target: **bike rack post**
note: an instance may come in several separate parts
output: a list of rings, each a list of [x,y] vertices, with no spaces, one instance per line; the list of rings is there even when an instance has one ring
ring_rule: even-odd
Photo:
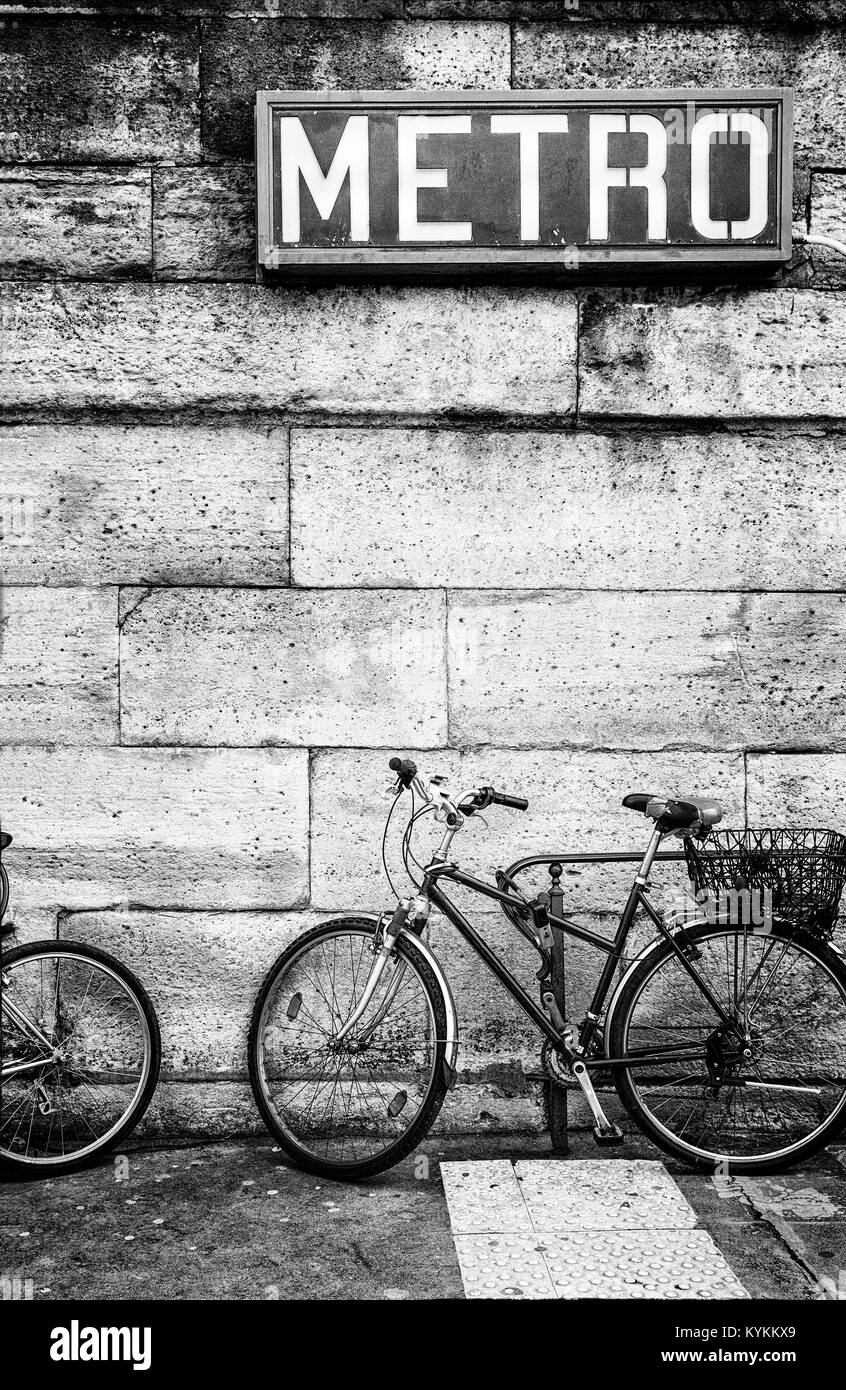
[[[569,1153],[567,1091],[550,1080],[548,1084],[548,1111],[552,1152],[561,1156]],[[562,1018],[566,1018],[564,934],[559,927],[551,924],[552,938],[552,961],[551,982],[553,994]],[[563,866],[558,862],[549,863],[550,886],[549,893],[549,910],[552,917],[564,918],[564,899],[561,881]]]

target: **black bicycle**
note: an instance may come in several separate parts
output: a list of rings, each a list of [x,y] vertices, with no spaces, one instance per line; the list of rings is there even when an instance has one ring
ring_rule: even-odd
[[[13,1174],[51,1175],[73,1171],[112,1149],[134,1129],[150,1104],[157,1083],[161,1056],[159,1025],[146,991],[131,971],[107,952],[73,941],[46,940],[2,949],[0,953],[0,1169]],[[5,866],[0,861],[0,937],[8,938],[12,928],[4,920],[10,894]],[[13,837],[0,833],[0,853],[8,847]]]
[[[333,919],[301,935],[271,967],[256,1002],[249,1037],[249,1073],[260,1113],[286,1153],[302,1168],[336,1179],[368,1178],[414,1150],[431,1127],[456,1076],[459,1023],[446,973],[423,937],[431,906],[453,924],[544,1036],[543,1061],[550,1085],[578,1085],[590,1105],[599,1142],[620,1142],[622,1135],[603,1110],[591,1077],[611,1075],[624,1108],[643,1132],[674,1157],[715,1172],[760,1173],[793,1165],[826,1145],[846,1124],[846,965],[830,939],[846,874],[846,838],[829,831],[714,831],[723,814],[716,801],[628,794],[622,804],[652,820],[651,834],[612,940],[551,911],[558,904],[546,894],[529,898],[515,882],[521,869],[555,857],[523,859],[488,883],[465,873],[447,855],[467,818],[493,805],[525,810],[528,801],[481,786],[452,797],[440,778],[422,779],[413,761],[392,758],[396,792],[384,832],[402,792],[411,789],[411,812],[403,838],[403,859],[417,891],[390,912]],[[540,1002],[535,1002],[446,893],[449,883],[495,900],[539,953]],[[605,955],[589,1008],[581,1021],[569,1025],[561,1014],[552,980],[551,928],[590,943]],[[698,892],[694,917],[664,915],[650,898],[649,879],[656,857],[685,859]],[[412,834],[427,814],[445,826],[439,846],[425,867],[412,856]],[[636,914],[643,912],[656,928],[655,940],[628,960],[625,949]],[[684,852],[658,856],[668,836],[681,838]],[[631,856],[613,854],[571,857],[613,861]]]

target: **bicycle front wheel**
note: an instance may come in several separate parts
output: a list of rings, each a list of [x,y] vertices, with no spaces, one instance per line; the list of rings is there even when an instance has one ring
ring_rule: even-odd
[[[616,1085],[624,1105],[641,1129],[661,1147],[684,1161],[714,1172],[758,1173],[783,1169],[813,1154],[833,1139],[846,1124],[846,970],[838,954],[812,937],[777,925],[765,935],[717,924],[688,929],[685,934],[694,950],[689,962],[719,1007],[718,1011],[669,945],[659,947],[634,969],[613,1013],[608,1055],[630,1059],[634,1065],[616,1071]]]
[[[255,1099],[267,1127],[298,1166],[325,1177],[356,1180],[381,1172],[407,1155],[429,1130],[440,1109],[446,1089],[444,1068],[446,1012],[442,994],[428,963],[411,939],[401,938],[362,1017],[340,1044],[335,1037],[360,1001],[373,963],[374,922],[366,918],[343,918],[304,932],[279,958],[267,975],[255,1005],[249,1039],[249,1070]]]
[[[116,1146],[138,1123],[153,1096],[160,1067],[160,1037],[155,1013],[143,987],[126,967],[107,953],[85,945],[66,941],[37,943],[3,951],[0,996],[0,1165],[19,1171],[59,1173],[72,1171]]]

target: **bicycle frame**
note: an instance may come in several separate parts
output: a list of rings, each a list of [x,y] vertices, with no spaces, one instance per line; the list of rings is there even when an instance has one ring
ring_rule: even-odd
[[[556,1050],[568,1057],[578,1056],[587,1068],[647,1066],[660,1059],[694,1060],[702,1054],[680,1043],[631,1053],[625,1058],[591,1057],[587,1054],[598,1033],[600,1017],[638,910],[643,910],[675,952],[682,965],[725,1025],[731,1025],[731,1019],[702,979],[684,948],[685,938],[683,929],[674,935],[651,902],[647,893],[649,873],[655,860],[683,861],[683,853],[657,854],[663,836],[656,829],[644,856],[627,853],[537,856],[519,861],[508,870],[509,877],[533,865],[548,863],[593,863],[636,862],[638,869],[613,938],[606,938],[564,917],[548,916],[549,923],[566,935],[586,942],[607,955],[574,1048],[570,1047],[542,1008],[535,1002],[481,934],[439,887],[444,879],[525,914],[525,901],[465,872],[454,864],[434,861],[426,867],[420,890],[445,916]]]

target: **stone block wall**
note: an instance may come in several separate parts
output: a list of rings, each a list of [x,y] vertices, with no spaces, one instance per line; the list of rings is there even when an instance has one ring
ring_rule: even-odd
[[[138,971],[162,1015],[165,1079],[148,1123],[171,1132],[230,1132],[258,1125],[245,1082],[245,1034],[252,1001],[266,967],[293,936],[325,914],[386,904],[379,854],[388,755],[398,750],[463,784],[482,779],[532,798],[529,814],[490,813],[490,830],[464,836],[462,862],[481,871],[542,849],[641,847],[645,824],[619,807],[627,790],[697,790],[723,798],[729,820],[846,825],[846,700],[843,693],[846,260],[802,248],[775,278],[679,284],[256,285],[251,110],[255,88],[493,88],[792,85],[796,91],[794,214],[798,228],[846,235],[846,4],[813,2],[553,3],[548,0],[260,0],[0,5],[0,584],[0,817],[15,841],[6,857],[21,940],[54,933],[107,946]],[[537,1053],[531,1029],[453,934],[436,922],[431,934],[454,979],[462,1024],[461,1081],[440,1123],[505,1128],[539,1123],[523,1071]],[[567,906],[605,926],[627,885],[620,869],[567,874]],[[531,983],[532,960],[501,917],[484,916],[497,949]],[[574,1007],[584,998],[594,959],[571,950]]]

